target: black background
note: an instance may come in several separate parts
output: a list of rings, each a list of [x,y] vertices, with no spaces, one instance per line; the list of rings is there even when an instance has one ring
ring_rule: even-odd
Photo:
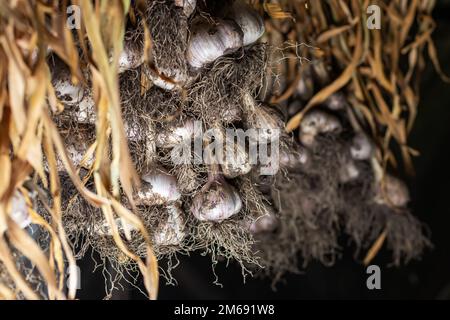
[[[429,227],[434,248],[427,251],[421,260],[400,268],[389,267],[389,252],[382,250],[373,263],[381,265],[382,271],[382,289],[373,291],[367,289],[365,268],[354,260],[350,249],[343,250],[343,258],[332,267],[328,268],[318,264],[311,264],[301,275],[287,275],[282,283],[278,284],[276,292],[272,290],[270,280],[250,279],[244,284],[238,267],[232,263],[227,268],[221,263],[217,269],[223,288],[213,284],[214,279],[209,258],[196,255],[189,257],[181,257],[181,265],[174,273],[178,282],[178,286],[166,286],[161,282],[159,299],[345,299],[349,298],[378,299],[450,299],[450,162],[448,156],[450,145],[450,84],[443,83],[430,65],[423,77],[418,118],[410,139],[410,145],[421,152],[421,156],[415,159],[416,176],[407,178],[413,199],[411,206],[414,214]],[[446,5],[447,1],[437,1],[437,7],[434,14],[437,24],[437,29],[433,36],[438,50],[443,69],[450,75],[450,5]],[[104,282],[100,272],[91,273],[93,263],[88,256],[82,263],[82,287],[78,294],[79,299],[100,299],[104,297]],[[113,299],[145,299],[135,288],[114,293]]]

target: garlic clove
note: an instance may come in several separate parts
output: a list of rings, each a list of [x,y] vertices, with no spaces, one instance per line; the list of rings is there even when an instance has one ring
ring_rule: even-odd
[[[181,197],[177,183],[176,178],[165,171],[161,169],[156,169],[142,175],[142,182],[141,189],[137,192],[136,199],[136,203],[139,205],[160,205],[174,202],[180,199]]]
[[[390,175],[386,175],[383,180],[379,183],[377,187],[375,200],[377,203],[391,205],[398,208],[406,207],[410,200],[410,196],[408,188],[404,182],[399,179],[395,177]]]
[[[20,192],[16,191],[13,196],[11,200],[11,210],[10,215],[11,219],[15,221],[15,222],[19,227],[23,229],[27,227],[31,224],[31,218],[28,212],[28,208],[24,197]]]
[[[302,143],[306,146],[311,146],[314,142],[315,138],[318,134],[325,133],[339,133],[342,128],[341,124],[338,118],[332,115],[319,110],[315,110],[308,113],[303,119],[300,125],[300,130],[301,134],[300,136]]]
[[[220,222],[238,213],[242,207],[242,202],[240,197],[235,188],[229,185],[224,181],[218,181],[216,180],[209,184],[206,188],[195,195],[190,209],[193,215],[200,221],[205,221]]]
[[[194,68],[198,69],[205,65],[214,61],[218,58],[224,55],[235,51],[243,46],[243,34],[239,27],[231,21],[225,20],[220,20],[214,25],[203,23],[194,25],[188,45],[186,56],[188,63]]]
[[[184,213],[181,208],[177,205],[170,205],[167,207],[168,215],[167,220],[160,224],[155,232],[153,239],[155,244],[162,246],[175,246],[180,245],[186,236],[185,225]]]
[[[239,1],[234,1],[229,18],[233,19],[241,29],[243,33],[243,45],[246,46],[251,44],[255,42],[263,35],[265,31],[264,22],[262,18],[257,11],[247,4],[243,2]]]
[[[75,105],[83,99],[84,95],[84,90],[81,84],[74,84],[72,81],[72,77],[71,72],[69,68],[62,60],[57,57],[54,57],[53,60],[54,63],[51,69],[52,73],[52,84],[54,87],[57,98],[65,105]]]
[[[194,120],[191,118],[187,118],[181,121],[173,123],[170,125],[156,136],[156,146],[160,148],[172,148],[186,141],[189,141],[194,135],[195,126],[194,125]]]
[[[197,1],[195,0],[175,0],[175,6],[183,8],[183,11],[186,17],[190,17],[195,10]]]
[[[351,155],[354,160],[368,160],[371,158],[374,151],[373,145],[369,138],[365,134],[361,133],[359,133],[354,136],[351,143],[350,150]]]

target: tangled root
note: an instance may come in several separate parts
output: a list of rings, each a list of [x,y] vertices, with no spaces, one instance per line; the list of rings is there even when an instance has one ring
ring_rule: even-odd
[[[245,108],[242,104],[242,99],[244,92],[253,93],[261,86],[268,61],[268,49],[266,45],[262,44],[257,44],[249,47],[243,48],[238,52],[228,56],[223,56],[204,69],[198,77],[197,81],[188,88],[188,98],[190,105],[192,111],[206,123],[214,124],[219,123],[227,124],[235,121],[239,121]]]
[[[227,220],[220,223],[204,222],[196,222],[191,231],[191,234],[194,242],[193,249],[202,251],[202,255],[211,255],[212,266],[215,277],[214,284],[220,284],[219,279],[215,271],[215,267],[220,260],[225,260],[227,264],[231,261],[236,261],[241,267],[244,282],[247,275],[252,275],[251,269],[247,266],[261,267],[257,257],[253,250],[255,242],[252,236],[244,229],[241,221],[233,219]]]

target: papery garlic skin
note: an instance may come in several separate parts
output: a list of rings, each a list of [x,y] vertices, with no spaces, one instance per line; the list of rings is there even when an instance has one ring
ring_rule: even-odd
[[[119,56],[118,63],[118,73],[122,73],[128,70],[138,68],[144,61],[144,57],[143,46],[135,43],[130,40],[124,41],[124,47]]]
[[[154,243],[160,246],[175,246],[180,245],[186,236],[185,225],[185,221],[184,214],[181,208],[177,205],[170,205],[167,207],[168,215],[167,220],[162,222],[158,228],[155,232],[153,239]]]
[[[96,120],[95,102],[93,97],[92,92],[86,92],[86,93],[83,98],[78,104],[78,112],[74,115],[77,122],[80,123],[86,123],[95,124]]]
[[[390,175],[386,175],[382,181],[378,183],[377,188],[377,194],[375,200],[377,203],[390,205],[395,207],[400,208],[406,207],[410,199],[409,189],[404,182],[399,179],[395,177]]]
[[[186,56],[189,65],[197,69],[205,65],[214,61],[218,58],[224,55],[235,51],[243,46],[243,36],[242,32],[236,24],[231,21],[224,20],[220,20],[214,25],[205,24],[205,23],[194,25],[188,45]]]
[[[283,122],[276,112],[272,109],[266,106],[261,106],[256,109],[251,117],[252,119],[247,128],[258,129],[259,136],[254,138],[258,141],[264,141],[273,142],[279,139],[281,131],[284,126]]]
[[[136,203],[139,205],[160,205],[169,203],[177,201],[181,198],[181,194],[178,187],[177,182],[175,177],[160,169],[156,169],[151,172],[145,174],[141,176],[142,182],[141,189],[137,192],[136,199]]]
[[[246,46],[251,44],[255,42],[263,35],[265,31],[264,22],[262,18],[257,11],[247,4],[243,2],[239,1],[234,1],[229,18],[233,19],[241,29],[243,33],[243,45]]]
[[[191,212],[198,220],[203,221],[220,222],[231,217],[239,212],[242,207],[242,202],[240,197],[235,188],[229,185],[224,181],[213,181],[206,189],[201,191],[194,196],[191,208]]]
[[[156,72],[152,69],[147,66],[144,70],[146,76],[152,81],[153,85],[168,91],[172,91],[180,88],[189,80],[186,74],[178,70],[172,70],[169,72],[160,71]]]
[[[314,144],[316,136],[321,133],[339,133],[342,128],[341,124],[338,118],[332,115],[319,110],[314,110],[307,114],[302,121],[300,125],[300,139],[302,143],[306,146],[311,146]]]
[[[357,133],[352,140],[351,146],[350,147],[350,151],[351,155],[354,160],[368,160],[372,157],[374,150],[373,145],[369,138],[365,134],[361,133]]]
[[[11,209],[10,215],[11,219],[15,221],[15,222],[19,227],[23,229],[27,227],[31,224],[31,218],[28,212],[28,208],[24,197],[20,192],[16,191],[13,196],[11,200]]]
[[[157,134],[156,139],[156,146],[160,148],[172,148],[184,142],[188,141],[193,138],[195,129],[194,120],[191,118],[187,118],[178,123],[174,123],[170,125],[161,132]]]

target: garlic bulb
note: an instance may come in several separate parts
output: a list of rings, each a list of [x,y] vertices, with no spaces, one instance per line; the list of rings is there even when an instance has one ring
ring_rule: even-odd
[[[184,120],[170,124],[166,129],[156,135],[156,146],[160,148],[172,148],[182,143],[190,140],[194,135],[194,128],[195,130],[194,121],[192,118],[186,118]]]
[[[335,111],[343,110],[346,107],[347,103],[345,95],[341,92],[336,92],[328,97],[324,104],[328,109]]]
[[[172,70],[168,72],[159,71],[159,74],[149,67],[145,67],[144,70],[145,74],[152,82],[156,86],[168,91],[171,91],[181,87],[189,80],[186,74],[178,70]]]
[[[339,181],[342,183],[347,183],[356,179],[360,176],[360,172],[353,160],[351,160],[348,162],[340,168],[339,173]]]
[[[374,150],[371,142],[368,137],[364,134],[363,133],[359,133],[354,136],[354,137],[351,144],[350,151],[352,158],[356,160],[369,160],[372,156]]]
[[[256,235],[264,233],[270,233],[276,230],[276,229],[279,225],[279,221],[277,217],[272,213],[267,214],[259,217],[250,224],[249,231],[254,235]]]
[[[52,73],[52,84],[54,87],[57,98],[65,105],[75,105],[80,102],[83,98],[84,94],[84,90],[81,84],[74,84],[72,81],[72,77],[71,72],[69,68],[63,61],[56,57],[53,58],[54,63],[51,69]]]
[[[119,56],[118,63],[118,72],[121,73],[125,71],[130,69],[134,69],[140,66],[144,61],[144,49],[142,44],[138,40],[134,39],[126,39],[124,42],[124,46],[122,51]]]
[[[142,182],[141,189],[137,192],[136,199],[136,203],[139,205],[160,205],[176,201],[180,199],[181,195],[178,188],[176,178],[168,173],[164,170],[160,169],[155,169],[142,175]]]
[[[313,146],[314,142],[316,136],[321,133],[338,133],[341,129],[341,124],[338,118],[334,116],[319,110],[314,110],[307,114],[302,121],[300,125],[300,130],[301,134],[300,137],[302,143],[306,146]]]
[[[297,169],[308,165],[310,161],[310,155],[308,150],[300,146],[293,147],[295,148],[284,149],[280,150],[280,155],[279,159],[281,167],[289,169]]]
[[[408,188],[404,182],[397,178],[390,175],[386,175],[383,180],[378,184],[377,189],[377,194],[375,198],[375,202],[382,204],[392,205],[399,208],[404,207],[409,203],[410,197]]]
[[[255,109],[254,113],[251,118],[252,118],[249,128],[258,129],[259,137],[258,139],[266,140],[270,142],[274,142],[275,140],[279,139],[282,127],[284,129],[284,123],[281,118],[276,111],[269,107],[263,105]]]
[[[242,201],[236,189],[228,184],[224,179],[218,179],[210,182],[199,192],[194,196],[190,210],[197,219],[201,221],[205,221],[220,222],[238,213],[242,207]]]
[[[31,218],[28,212],[28,210],[26,202],[24,196],[18,191],[16,191],[13,196],[11,200],[11,209],[10,216],[15,222],[19,227],[23,229],[27,227],[31,224]]]
[[[257,41],[264,33],[265,29],[263,20],[256,10],[255,11],[252,7],[245,3],[240,1],[234,1],[229,18],[233,19],[241,29],[243,33],[243,45],[246,46],[251,44]]]
[[[295,92],[296,96],[300,97],[302,100],[306,101],[310,99],[313,95],[314,93],[314,83],[313,78],[311,74],[311,68],[308,64],[303,70],[302,75],[297,84]]]
[[[87,91],[82,100],[78,103],[78,112],[74,115],[78,123],[88,123],[93,124],[96,122],[96,118],[95,103],[92,93],[93,92]]]
[[[222,110],[221,117],[221,121],[222,119],[223,123],[229,124],[234,122],[239,121],[242,119],[242,111],[239,107],[235,106],[230,106],[227,108]]]
[[[184,239],[186,235],[185,226],[184,214],[181,208],[177,205],[170,205],[167,207],[168,215],[167,220],[161,223],[158,227],[156,231],[153,239],[155,244],[162,246],[176,246],[180,244]]]
[[[195,0],[175,0],[175,6],[183,8],[184,15],[187,17],[191,16],[194,11],[195,10],[197,1]]]
[[[205,24],[206,23],[197,24],[193,27],[191,36],[189,40],[186,56],[189,64],[194,68],[200,68],[205,65],[228,53],[235,51],[243,45],[243,34],[239,27],[231,21],[225,20],[219,20],[215,25]]]
[[[245,146],[239,143],[236,143],[230,139],[226,141],[226,143],[223,154],[223,159],[217,159],[221,165],[222,172],[225,177],[230,178],[235,178],[242,175],[245,175],[251,171],[252,167],[250,161],[249,156],[245,149]]]

